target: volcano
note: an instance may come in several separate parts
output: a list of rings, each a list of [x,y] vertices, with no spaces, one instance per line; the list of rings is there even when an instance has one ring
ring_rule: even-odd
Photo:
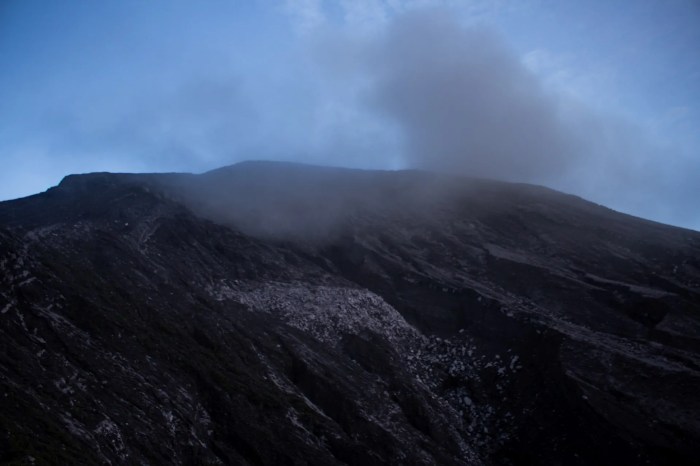
[[[366,171],[271,162],[247,162],[200,174],[74,174],[42,194],[0,203],[0,460],[5,464],[473,465],[695,464],[700,453],[700,233],[632,217],[548,188],[416,171]]]

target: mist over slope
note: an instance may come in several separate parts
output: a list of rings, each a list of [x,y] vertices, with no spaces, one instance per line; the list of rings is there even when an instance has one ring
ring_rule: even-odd
[[[91,463],[258,464],[507,464],[694,463],[700,442],[700,233],[638,219],[546,188],[413,171],[388,172],[249,162],[201,174],[94,174],[69,176],[48,192],[0,204],[0,375],[0,460]]]

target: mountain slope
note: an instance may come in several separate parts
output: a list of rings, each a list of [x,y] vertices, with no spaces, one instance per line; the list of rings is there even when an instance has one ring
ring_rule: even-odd
[[[38,462],[222,464],[561,464],[693,462],[700,436],[700,234],[634,218],[544,188],[413,172],[371,172],[274,163],[245,163],[202,174],[95,174],[71,176],[46,193],[0,204],[0,328],[3,350],[0,362],[0,460],[19,463],[31,456]]]

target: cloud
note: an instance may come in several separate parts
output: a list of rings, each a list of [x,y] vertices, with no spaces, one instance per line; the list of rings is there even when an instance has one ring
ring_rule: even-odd
[[[284,6],[286,11],[291,17],[295,28],[301,33],[305,33],[314,30],[326,22],[326,18],[323,9],[323,0],[285,0]]]
[[[556,98],[546,92],[535,77],[493,32],[482,28],[463,28],[443,10],[409,12],[396,20],[384,36],[371,46],[368,56],[373,83],[367,97],[376,111],[399,124],[405,138],[406,161],[409,166],[479,176],[524,181],[543,180],[558,176],[575,160],[581,156],[578,138],[567,129]]]
[[[345,30],[334,37],[325,32],[318,57],[327,73],[326,80],[340,81],[352,98],[343,100],[367,121],[383,121],[387,133],[398,129],[403,166],[505,180],[538,183],[576,194],[617,209],[688,225],[689,193],[698,192],[693,186],[700,186],[700,174],[686,170],[694,164],[678,147],[665,145],[654,139],[652,132],[642,124],[611,114],[580,100],[580,94],[567,91],[560,78],[552,82],[533,70],[533,61],[547,59],[542,54],[518,56],[496,32],[482,26],[462,26],[447,9],[414,9],[394,17],[382,31],[352,35]]]

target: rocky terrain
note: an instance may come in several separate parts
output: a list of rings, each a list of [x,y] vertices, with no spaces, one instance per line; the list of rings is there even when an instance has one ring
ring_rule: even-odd
[[[700,453],[700,233],[630,217],[571,196],[540,187],[408,171],[390,172],[335,169],[276,163],[243,163],[200,175],[176,174],[133,175],[100,173],[68,176],[57,187],[30,197],[0,203],[0,464],[464,465],[695,464]]]

